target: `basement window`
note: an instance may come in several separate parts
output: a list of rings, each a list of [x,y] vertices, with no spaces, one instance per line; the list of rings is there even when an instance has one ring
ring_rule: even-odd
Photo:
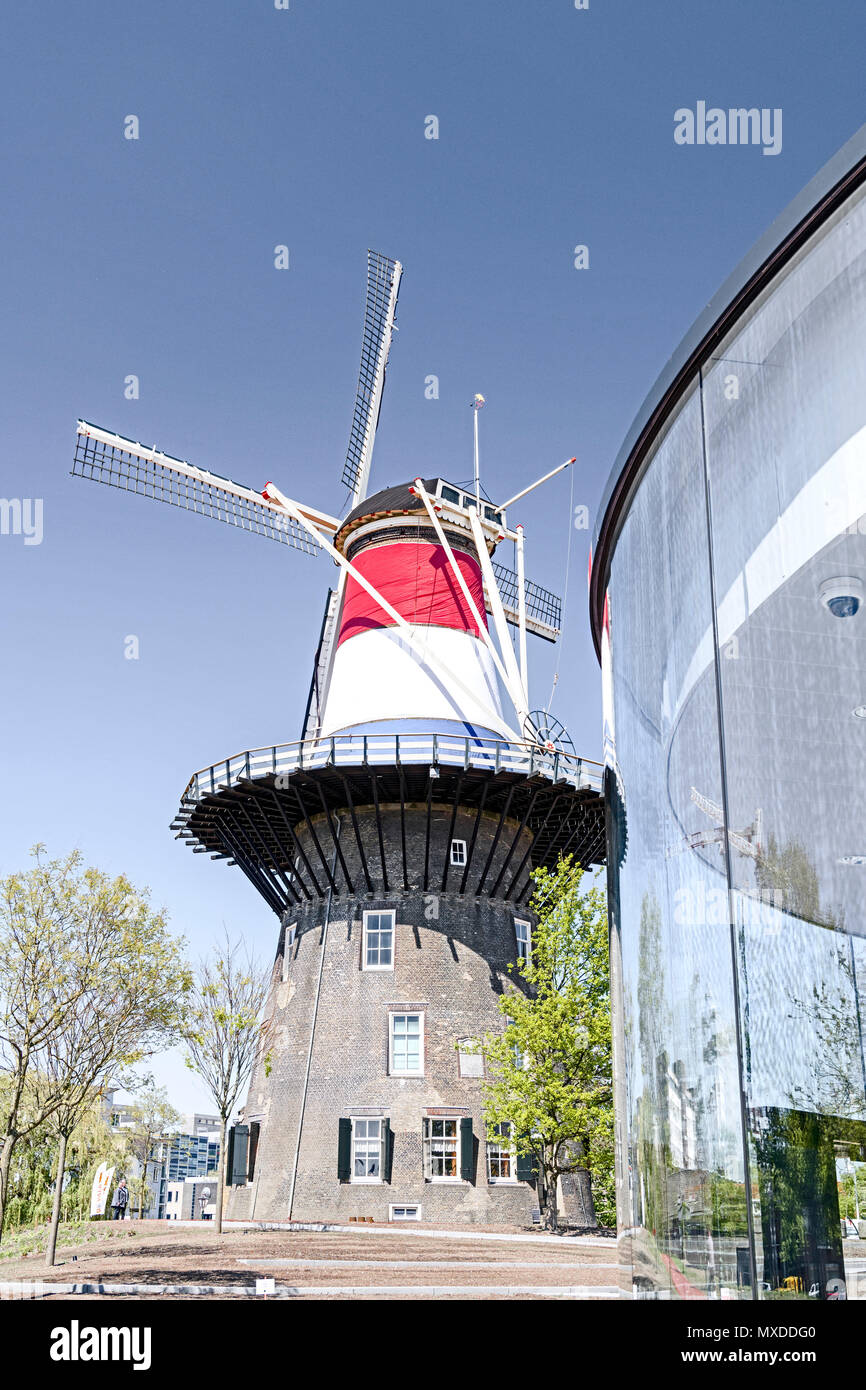
[[[457,867],[464,867],[466,863],[467,846],[465,840],[459,839],[454,839],[451,841],[450,860],[451,865]]]
[[[396,1205],[392,1204],[389,1208],[389,1221],[421,1221],[421,1205]]]

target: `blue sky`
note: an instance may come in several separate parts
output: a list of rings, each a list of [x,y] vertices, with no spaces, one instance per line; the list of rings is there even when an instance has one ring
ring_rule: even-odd
[[[224,924],[269,958],[277,921],[238,872],[183,850],[167,828],[190,772],[238,750],[298,738],[330,563],[68,476],[79,415],[259,488],[271,477],[290,495],[337,513],[357,373],[366,247],[400,258],[406,271],[374,466],[374,487],[435,473],[462,479],[471,474],[471,397],[483,391],[482,478],[499,499],[575,452],[574,502],[594,510],[608,470],[639,403],[685,330],[755,238],[864,119],[862,69],[866,16],[860,3],[789,4],[779,0],[592,0],[586,12],[567,0],[329,0],[292,0],[287,12],[267,0],[90,0],[86,6],[20,6],[5,21],[3,180],[2,496],[45,499],[43,544],[1,535],[4,751],[0,873],[21,866],[37,839],[59,854],[78,844],[91,861],[147,885],[197,955]],[[586,613],[587,531],[574,531],[560,683],[553,707],[586,757],[600,756],[600,689]],[[774,158],[753,147],[676,146],[674,110],[697,104],[783,108],[783,152]],[[570,484],[567,473],[521,505],[529,576],[561,592],[568,548]],[[156,1066],[181,1109],[207,1103],[175,1057]],[[533,703],[546,704],[556,653],[534,641]],[[289,246],[291,269],[274,269],[275,245]],[[589,246],[590,269],[574,270],[575,245]],[[139,140],[122,138],[128,114],[140,118]],[[128,374],[140,377],[139,400],[123,398]],[[140,641],[139,660],[123,659],[128,634]],[[439,118],[439,140],[423,138],[428,114]],[[423,395],[429,374],[440,377],[439,400]]]

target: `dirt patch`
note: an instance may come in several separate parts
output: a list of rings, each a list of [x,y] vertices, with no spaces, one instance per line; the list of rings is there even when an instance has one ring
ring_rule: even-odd
[[[169,1236],[164,1222],[136,1222],[123,1230],[63,1248],[56,1265],[47,1270],[41,1256],[3,1261],[0,1279],[41,1282],[227,1286],[224,1297],[237,1297],[228,1286],[254,1286],[257,1278],[274,1278],[279,1286],[321,1289],[321,1297],[342,1297],[328,1289],[372,1287],[378,1291],[370,1297],[390,1297],[379,1289],[453,1285],[484,1288],[479,1297],[494,1297],[489,1288],[529,1287],[602,1287],[616,1284],[614,1244],[582,1245],[565,1238],[557,1243],[494,1241],[373,1232],[251,1231],[231,1228],[219,1236],[208,1226],[173,1228]],[[46,1288],[47,1297],[70,1298],[68,1294],[51,1295]],[[112,1298],[146,1297],[117,1294]]]

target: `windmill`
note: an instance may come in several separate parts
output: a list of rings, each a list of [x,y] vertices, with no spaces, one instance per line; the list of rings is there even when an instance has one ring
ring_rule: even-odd
[[[342,519],[289,496],[270,480],[259,490],[79,420],[73,473],[249,530],[309,556],[325,552],[338,568],[337,583],[327,594],[301,740],[245,752],[193,774],[172,828],[194,851],[237,864],[281,921],[270,1010],[283,1011],[283,1052],[269,1074],[254,1074],[243,1121],[232,1133],[232,1215],[265,1219],[339,1212],[361,1166],[368,1184],[352,1199],[379,1219],[390,1207],[380,1190],[400,1178],[403,1203],[438,1177],[469,1182],[472,1125],[482,1127],[480,1085],[460,1091],[467,1103],[438,1117],[417,1113],[424,1164],[411,1169],[411,1145],[394,1144],[408,1117],[390,1108],[394,1076],[419,1081],[418,1066],[444,1029],[452,1041],[425,1073],[431,1105],[454,1078],[453,1040],[499,1025],[498,983],[530,929],[531,868],[574,852],[585,866],[604,859],[600,769],[577,756],[561,724],[530,710],[527,636],[558,640],[562,606],[554,593],[525,579],[523,527],[509,525],[508,508],[576,460],[568,459],[500,505],[490,502],[480,486],[477,438],[481,396],[474,399],[475,472],[472,486],[421,476],[370,493],[371,466],[402,274],[400,263],[370,250],[360,371],[343,479],[350,497]],[[491,1186],[486,1205],[495,1220],[523,1214],[533,1195]],[[337,1177],[322,1175],[321,1150],[334,1144]],[[423,1000],[435,976],[441,1015],[434,1020]],[[516,570],[493,557],[504,540],[515,546]],[[460,950],[485,962],[474,975],[460,965]],[[385,1057],[369,1040],[386,1029]],[[497,1173],[512,1161],[499,1155]]]

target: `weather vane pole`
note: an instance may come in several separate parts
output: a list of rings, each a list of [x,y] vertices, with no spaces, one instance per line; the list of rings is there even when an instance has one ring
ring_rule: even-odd
[[[474,416],[474,478],[477,510],[480,516],[480,481],[479,458],[478,413],[485,403],[483,395],[476,393],[472,405]]]

